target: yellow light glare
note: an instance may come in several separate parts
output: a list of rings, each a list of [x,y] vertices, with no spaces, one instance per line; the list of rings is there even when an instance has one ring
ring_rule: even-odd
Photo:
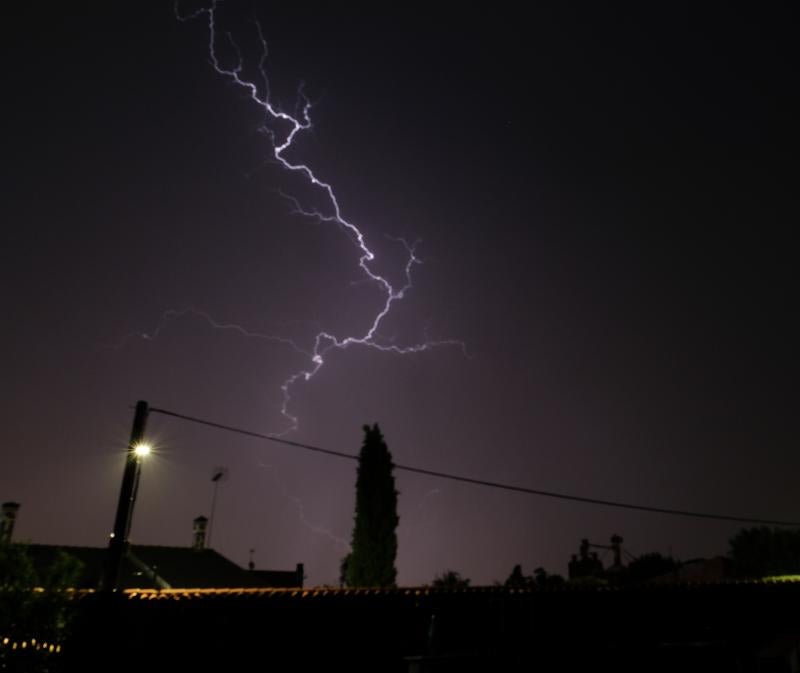
[[[141,458],[147,456],[151,452],[151,448],[148,444],[142,443],[138,443],[134,448],[134,452],[136,456]]]

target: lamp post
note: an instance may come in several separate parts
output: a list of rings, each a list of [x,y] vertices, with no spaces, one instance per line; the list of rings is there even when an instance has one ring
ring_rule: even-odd
[[[127,549],[129,535],[141,468],[141,459],[151,451],[143,439],[149,407],[146,401],[137,401],[130,440],[128,447],[113,532],[110,539],[102,588],[107,591],[117,591],[119,583],[122,561]]]

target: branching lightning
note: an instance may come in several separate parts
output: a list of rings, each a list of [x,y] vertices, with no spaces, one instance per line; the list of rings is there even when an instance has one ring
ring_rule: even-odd
[[[293,213],[338,227],[354,245],[358,256],[358,265],[366,281],[376,286],[384,298],[367,329],[353,335],[339,336],[323,329],[315,335],[311,350],[302,349],[289,339],[251,332],[237,325],[219,323],[206,313],[192,310],[168,311],[155,331],[142,337],[152,339],[158,335],[166,319],[192,314],[202,317],[214,328],[236,331],[247,337],[266,339],[284,343],[309,359],[309,365],[288,377],[281,385],[283,400],[281,412],[290,425],[282,434],[297,429],[300,420],[290,412],[291,391],[297,382],[309,382],[325,364],[327,355],[334,349],[343,350],[356,345],[399,355],[419,353],[438,346],[459,346],[466,356],[465,344],[454,340],[431,341],[405,346],[398,346],[380,337],[379,329],[395,303],[401,301],[412,288],[412,271],[421,261],[417,254],[417,242],[410,244],[402,239],[393,239],[403,246],[407,254],[401,284],[393,284],[386,276],[375,270],[376,254],[368,245],[364,233],[356,224],[345,218],[332,185],[319,177],[308,164],[290,160],[286,155],[299,135],[311,129],[311,103],[300,88],[298,92],[298,112],[290,114],[273,104],[266,70],[267,46],[260,24],[256,23],[260,49],[257,68],[259,82],[247,78],[244,73],[244,60],[241,50],[230,33],[223,33],[235,56],[233,65],[224,65],[216,48],[221,35],[217,25],[217,6],[223,0],[211,0],[209,6],[183,14],[177,0],[174,6],[176,18],[182,22],[205,18],[208,30],[208,53],[210,62],[215,71],[246,93],[250,101],[263,112],[263,121],[259,130],[269,139],[273,159],[286,170],[301,177],[307,184],[321,193],[331,212],[305,207],[294,197],[282,194],[289,203]]]
[[[303,349],[292,340],[288,338],[266,333],[253,332],[238,324],[219,322],[206,312],[190,308],[177,309],[169,309],[163,312],[159,321],[153,330],[146,332],[139,332],[127,334],[121,338],[119,342],[109,347],[115,349],[123,348],[130,339],[140,339],[148,341],[153,341],[158,338],[169,322],[178,318],[193,317],[198,318],[205,322],[213,329],[221,331],[230,331],[246,338],[270,341],[286,345],[299,354],[312,358],[312,353]]]
[[[285,498],[291,500],[297,512],[298,518],[301,524],[311,532],[326,539],[331,542],[341,551],[350,552],[351,546],[347,540],[338,535],[331,530],[313,522],[307,517],[305,505],[299,497],[290,493],[287,489],[283,481],[279,480],[269,472],[271,476],[272,481],[282,493]],[[269,470],[273,466],[260,462],[259,467]]]

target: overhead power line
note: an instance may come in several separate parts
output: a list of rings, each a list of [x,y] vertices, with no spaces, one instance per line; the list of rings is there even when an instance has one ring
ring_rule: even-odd
[[[668,515],[744,523],[766,525],[800,527],[800,521],[778,520],[720,514],[634,504],[536,489],[469,477],[407,465],[395,464],[395,469],[402,471],[425,475],[432,477],[526,494],[589,504]],[[150,408],[150,412],[169,416],[194,423],[242,435],[348,460],[359,460],[357,455],[285,439],[277,436],[244,429],[159,408]]]

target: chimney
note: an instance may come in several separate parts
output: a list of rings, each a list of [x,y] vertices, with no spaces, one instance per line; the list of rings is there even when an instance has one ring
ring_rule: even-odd
[[[192,548],[196,551],[201,551],[205,548],[208,519],[204,516],[195,517],[193,524],[193,543]]]
[[[10,543],[12,539],[13,531],[16,517],[20,504],[13,502],[7,502],[2,504],[2,512],[0,515],[0,543]]]
[[[301,588],[304,586],[305,573],[304,572],[304,563],[296,563],[296,569],[295,573],[297,586]]]

